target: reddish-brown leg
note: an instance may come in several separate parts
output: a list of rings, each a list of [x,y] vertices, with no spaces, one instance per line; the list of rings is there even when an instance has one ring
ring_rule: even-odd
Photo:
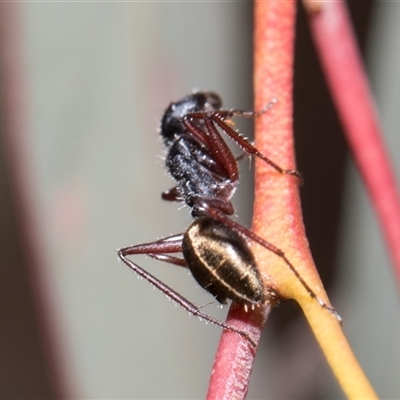
[[[183,235],[179,234],[155,242],[128,247],[118,251],[118,256],[126,265],[140,276],[155,286],[159,290],[165,294],[171,299],[188,311],[199,318],[219,326],[222,328],[243,336],[254,348],[256,345],[249,334],[230,325],[216,319],[200,311],[198,307],[189,301],[167,285],[158,279],[128,258],[129,255],[147,255],[153,258],[179,266],[184,267],[188,267],[183,259],[169,255],[168,253],[178,253],[182,251],[182,241]]]
[[[188,114],[181,120],[189,132],[193,134],[200,139],[203,143],[207,144],[212,153],[225,167],[231,179],[238,180],[237,163],[225,142],[216,128],[216,125],[244,150],[249,154],[258,157],[267,163],[273,168],[280,173],[290,175],[295,175],[299,180],[302,185],[303,179],[299,171],[282,168],[259,151],[247,139],[243,137],[228,124],[224,120],[237,116],[248,118],[255,118],[263,114],[269,110],[276,101],[271,101],[263,110],[256,112],[252,111],[232,110],[223,110],[204,112],[196,112]],[[208,134],[199,128],[190,120],[203,120],[206,126],[209,137],[203,137]],[[236,164],[236,169],[232,166]]]
[[[210,208],[206,202],[201,205],[207,210],[208,214],[217,220],[221,221],[235,230],[240,234],[246,238],[256,242],[268,250],[272,252],[284,260],[284,261],[306,290],[310,296],[317,301],[320,305],[331,313],[336,317],[340,324],[342,324],[343,320],[335,309],[327,304],[321,299],[318,297],[307,283],[293,265],[282,250],[261,238],[248,229],[232,220],[222,212],[219,210],[214,208]]]

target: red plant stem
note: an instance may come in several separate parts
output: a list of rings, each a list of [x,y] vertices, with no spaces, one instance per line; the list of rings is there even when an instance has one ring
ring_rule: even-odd
[[[317,12],[310,12],[309,21],[312,33],[319,55],[322,66],[348,141],[365,184],[371,198],[387,242],[394,266],[399,285],[400,285],[400,204],[394,176],[383,140],[367,78],[356,43],[345,4],[340,0],[332,2],[321,2]]]
[[[269,113],[256,121],[256,125],[263,119],[261,127],[264,133],[269,124],[277,122],[275,134],[271,140],[261,148],[267,147],[276,151],[279,155],[271,155],[272,160],[278,159],[287,168],[294,168],[294,156],[292,138],[292,78],[295,6],[295,2],[270,1],[255,2],[255,77],[256,109],[262,109],[274,96],[278,98],[279,105]],[[224,330],[217,352],[210,381],[207,399],[242,399],[246,397],[250,377],[255,357],[255,350],[241,336]],[[266,320],[273,306],[273,300],[252,311],[245,312],[243,307],[231,307],[226,322],[248,332],[257,344]],[[256,200],[263,197],[261,191],[269,189],[268,185],[256,188],[256,198],[253,229],[255,233],[263,226],[260,216],[264,212],[265,202]],[[280,176],[268,166],[261,162],[256,162],[256,169],[256,176],[269,182],[273,181],[272,177]],[[297,188],[297,180],[293,177],[285,177],[284,184],[288,190],[284,191],[285,203]],[[259,168],[267,171],[265,176],[257,175]],[[258,257],[257,245],[254,250],[257,259],[261,261],[262,256]],[[276,220],[281,220],[280,216],[275,215]],[[272,121],[268,115],[273,115]]]
[[[250,376],[254,362],[256,350],[252,348],[249,342],[237,334],[227,331],[223,331],[217,352],[215,358],[210,380],[207,396],[207,400],[232,399],[238,400],[246,398]],[[246,312],[243,307],[236,307],[232,305],[227,318],[226,322],[240,329],[244,330],[250,334],[254,342],[258,343],[261,335],[262,329],[273,306],[272,304],[267,302],[264,306],[250,312]]]

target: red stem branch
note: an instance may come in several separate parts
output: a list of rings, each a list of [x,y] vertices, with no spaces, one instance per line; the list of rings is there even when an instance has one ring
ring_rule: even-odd
[[[379,220],[387,242],[394,266],[399,285],[400,285],[400,204],[394,176],[384,143],[367,78],[354,36],[346,7],[342,0],[320,3],[318,10],[310,10],[310,26],[324,72],[348,141],[360,172],[368,191]]]

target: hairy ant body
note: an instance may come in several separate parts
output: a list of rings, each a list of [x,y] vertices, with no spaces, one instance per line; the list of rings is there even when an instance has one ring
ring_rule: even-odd
[[[165,167],[177,183],[176,187],[162,193],[163,200],[185,202],[190,208],[194,220],[185,233],[172,236],[153,242],[124,248],[118,251],[119,258],[139,275],[144,278],[192,314],[223,328],[242,335],[254,346],[254,343],[247,333],[201,312],[199,308],[168,286],[130,260],[127,256],[143,254],[162,261],[189,269],[199,285],[213,295],[219,303],[225,304],[227,299],[252,307],[262,304],[266,301],[268,293],[247,240],[257,242],[283,259],[311,296],[322,306],[340,318],[334,309],[318,298],[280,249],[262,239],[230,218],[235,210],[230,200],[235,191],[239,177],[237,160],[221,136],[221,130],[237,143],[246,153],[260,158],[281,174],[294,175],[302,182],[302,178],[298,171],[282,169],[260,152],[230,126],[229,119],[235,116],[248,117],[256,117],[266,112],[276,101],[272,102],[259,112],[248,112],[240,110],[223,110],[220,97],[214,92],[197,92],[169,105],[163,116],[161,123],[161,136],[168,150]],[[182,253],[183,258],[172,256],[171,253]]]

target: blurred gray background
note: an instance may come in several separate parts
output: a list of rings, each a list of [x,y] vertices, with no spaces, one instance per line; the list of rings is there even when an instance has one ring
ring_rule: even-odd
[[[2,107],[0,167],[1,202],[0,319],[0,398],[5,399],[49,398],[90,399],[204,399],[220,330],[191,318],[117,260],[116,249],[185,231],[191,219],[187,208],[160,200],[160,193],[174,185],[165,172],[163,161],[165,153],[157,132],[160,117],[168,104],[195,89],[211,89],[221,94],[226,107],[252,109],[252,5],[247,2],[216,2],[42,3],[1,4],[0,29],[3,49],[0,61],[2,106],[11,95],[7,53],[18,52],[16,78],[20,85],[17,93],[24,106],[11,109],[24,123],[13,140],[24,161],[11,156],[6,107]],[[358,358],[381,398],[400,397],[400,310],[396,284],[382,238],[369,201],[347,152],[307,31],[304,14],[300,8],[296,54],[295,91],[295,127],[299,169],[303,172],[306,184],[302,190],[306,226],[312,250],[331,299],[345,321],[344,328]],[[297,306],[289,302],[274,311],[265,332],[252,377],[249,399],[310,399],[343,397]],[[400,4],[391,2],[351,2],[358,36],[365,53],[388,147],[399,175],[400,36],[399,32]],[[184,270],[141,257],[138,262],[197,304],[206,304],[211,300]],[[248,162],[243,161],[241,182],[235,198],[239,220],[248,227],[251,219],[252,185]],[[27,206],[21,205],[14,182],[19,167]],[[222,320],[227,312],[212,305],[204,309]],[[252,126],[243,124],[240,129],[251,138]],[[34,243],[34,251],[25,249],[28,240]]]

